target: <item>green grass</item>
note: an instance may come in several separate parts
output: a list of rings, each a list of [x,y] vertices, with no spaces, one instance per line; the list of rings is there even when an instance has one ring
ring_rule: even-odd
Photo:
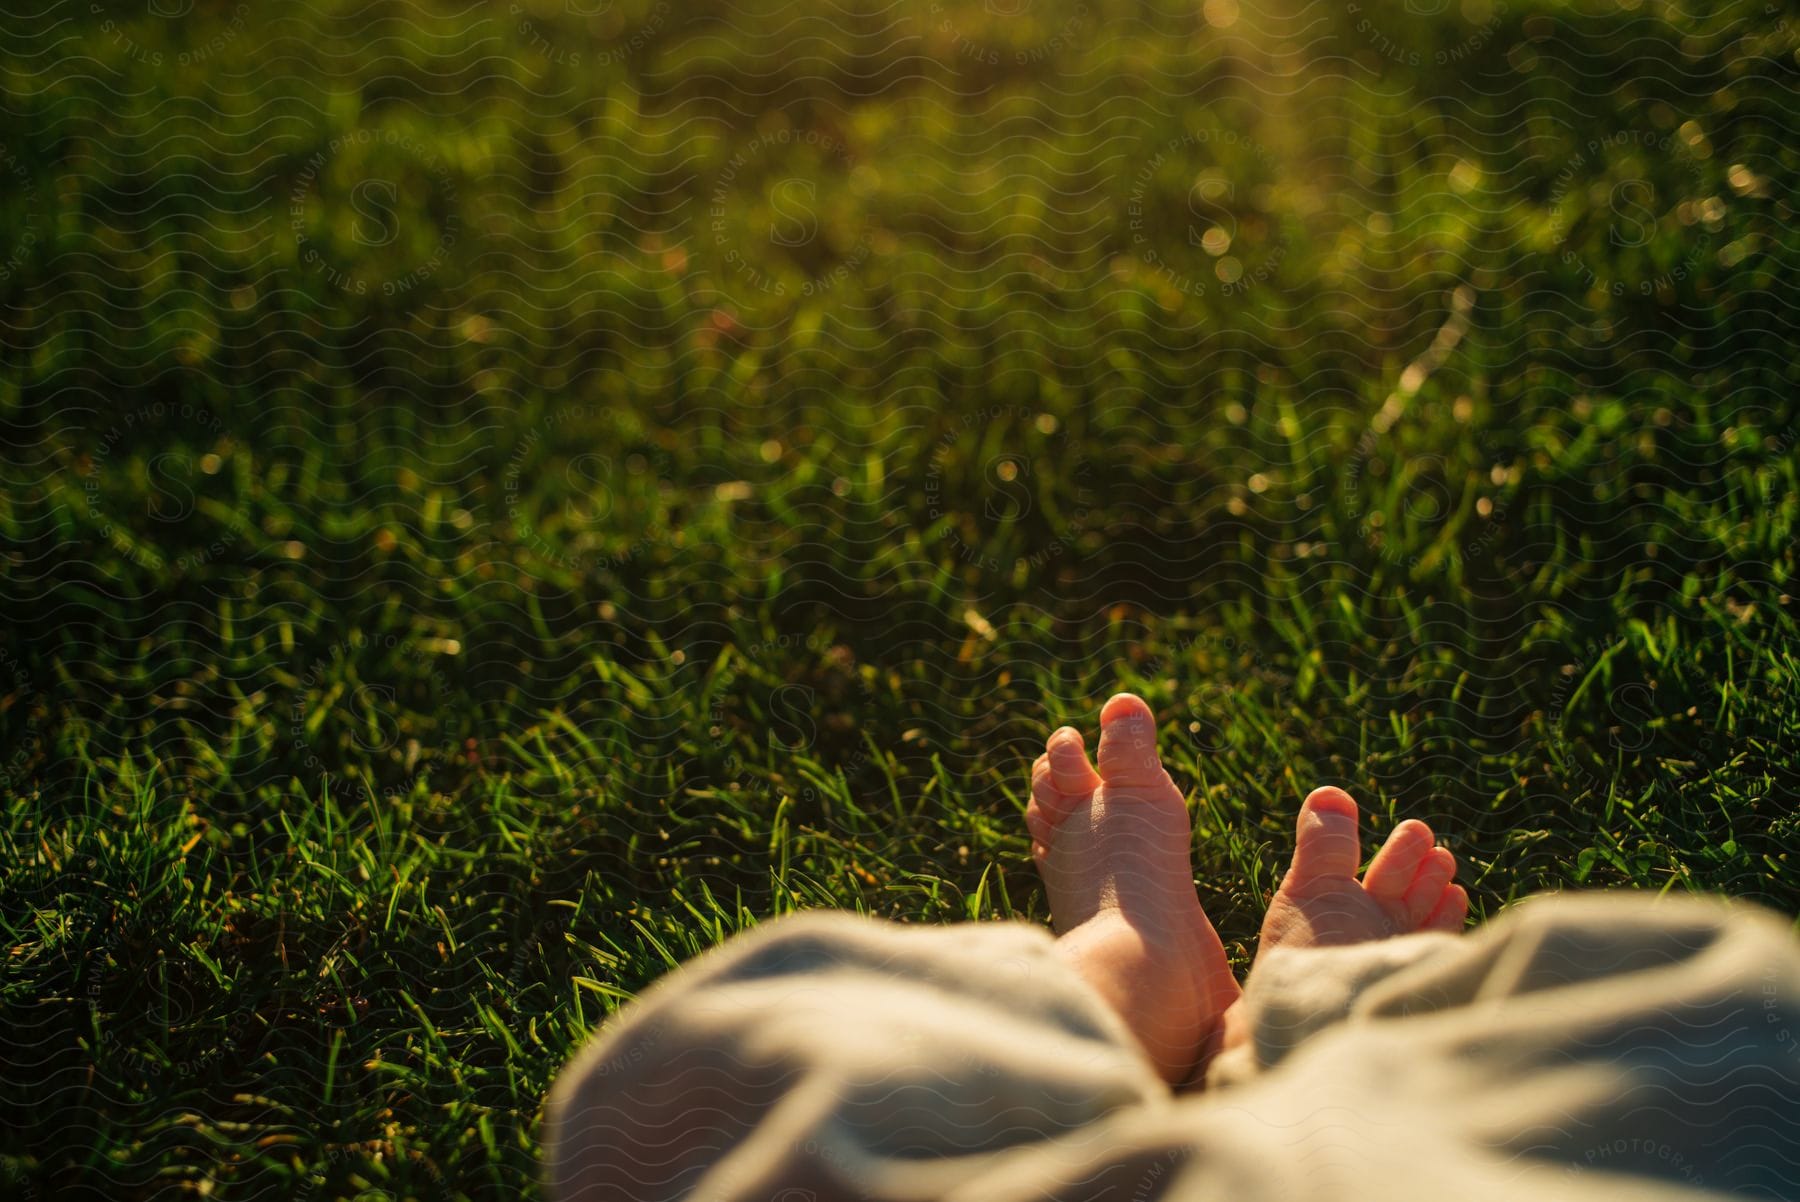
[[[1413,16],[1399,2],[1284,9],[1090,0],[1000,19],[978,3],[743,3],[435,6],[200,3],[184,25],[137,4],[46,4],[8,18],[0,81],[0,548],[1,1192],[16,1198],[514,1198],[534,1191],[542,1092],[593,1027],[675,963],[775,914],[826,905],[924,923],[1044,917],[1020,819],[1027,768],[1045,732],[1131,687],[1159,709],[1165,754],[1195,806],[1197,888],[1242,964],[1307,788],[1335,781],[1362,799],[1372,835],[1416,814],[1446,833],[1482,916],[1533,890],[1585,886],[1727,892],[1799,912],[1796,386],[1796,28],[1756,3],[1602,11],[1530,1]]]

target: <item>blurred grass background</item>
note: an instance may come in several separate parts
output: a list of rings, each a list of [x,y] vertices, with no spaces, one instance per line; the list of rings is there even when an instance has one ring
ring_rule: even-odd
[[[1028,765],[1047,731],[1131,687],[1158,707],[1167,759],[1195,805],[1197,885],[1236,960],[1245,962],[1301,796],[1321,781],[1352,789],[1377,835],[1408,814],[1444,831],[1483,915],[1532,890],[1581,885],[1724,891],[1796,912],[1795,359],[1796,26],[1769,5],[1103,0],[526,0],[478,4],[35,0],[6,8],[0,83],[0,800],[1,1181],[13,1197],[503,1198],[535,1194],[539,1099],[555,1069],[603,1017],[676,962],[774,913],[830,905],[922,922],[1042,916],[1021,819]]]

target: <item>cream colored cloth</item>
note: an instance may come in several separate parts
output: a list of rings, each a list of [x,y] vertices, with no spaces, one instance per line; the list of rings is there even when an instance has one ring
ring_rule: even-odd
[[[1204,1091],[1172,1095],[1111,1011],[1060,960],[1046,931],[1014,923],[918,928],[823,912],[775,921],[684,966],[636,1001],[564,1070],[547,1104],[549,1193],[559,1202],[904,1202],[1141,1202],[1174,1198],[1228,1202],[1463,1202],[1467,1200],[1800,1198],[1800,947],[1784,922],[1753,906],[1600,893],[1533,899],[1469,936],[1421,935],[1357,947],[1270,952],[1246,983],[1250,1042],[1216,1060]]]

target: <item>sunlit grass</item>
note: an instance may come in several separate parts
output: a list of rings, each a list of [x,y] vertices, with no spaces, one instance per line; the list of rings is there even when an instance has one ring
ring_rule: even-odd
[[[3,345],[0,914],[5,922],[2,1192],[303,1197],[515,1197],[533,1187],[539,1100],[553,1072],[599,1021],[675,964],[772,915],[823,905],[916,922],[1044,918],[1021,823],[1027,768],[1045,733],[1129,687],[1149,698],[1195,815],[1196,888],[1242,965],[1304,792],[1327,780],[1356,793],[1375,835],[1414,814],[1446,834],[1482,916],[1533,890],[1581,885],[1726,892],[1800,909],[1792,807],[1800,691],[1792,600],[1796,523],[1790,30],[1749,4],[1697,15],[1524,5],[1419,18],[1397,3],[1290,20],[1256,5],[1056,7],[1005,20],[990,5],[694,7],[622,0],[589,20],[553,3],[443,11],[396,3],[198,10],[186,27],[127,11],[9,28],[0,167]]]

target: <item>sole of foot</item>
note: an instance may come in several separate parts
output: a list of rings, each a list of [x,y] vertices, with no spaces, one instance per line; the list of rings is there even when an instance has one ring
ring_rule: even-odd
[[[1026,813],[1035,861],[1049,896],[1060,952],[1122,1017],[1166,1081],[1189,1081],[1220,1046],[1222,1017],[1240,994],[1221,943],[1196,896],[1190,854],[1192,827],[1185,799],[1159,761],[1155,718],[1146,704],[1133,694],[1118,694],[1101,709],[1099,751],[1091,763],[1079,730],[1065,726],[1052,734],[1032,770],[1032,799]]]

